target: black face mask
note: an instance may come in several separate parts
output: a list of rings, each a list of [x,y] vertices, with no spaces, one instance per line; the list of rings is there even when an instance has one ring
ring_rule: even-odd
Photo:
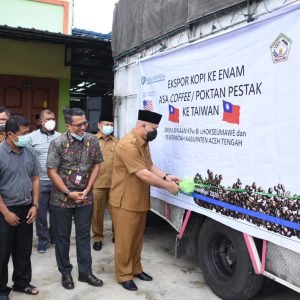
[[[153,141],[157,136],[157,130],[155,130],[147,132],[146,137],[148,142]]]

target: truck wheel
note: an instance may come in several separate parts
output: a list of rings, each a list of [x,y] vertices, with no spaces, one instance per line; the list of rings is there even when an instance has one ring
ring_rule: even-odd
[[[260,290],[263,280],[263,276],[256,275],[253,268],[243,236],[241,233],[211,219],[207,219],[204,223],[200,231],[198,241],[198,258],[205,280],[214,293],[224,300],[244,300],[249,299],[255,295]]]

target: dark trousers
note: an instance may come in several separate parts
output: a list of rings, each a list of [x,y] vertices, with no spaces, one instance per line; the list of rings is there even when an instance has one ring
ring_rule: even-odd
[[[30,259],[32,251],[33,225],[26,223],[26,217],[31,206],[13,206],[8,208],[20,218],[20,224],[16,226],[11,226],[5,221],[4,217],[0,212],[0,295],[8,295],[11,289],[7,287],[8,277],[8,264],[10,256],[12,256],[13,266],[14,269],[12,279],[15,285],[22,288],[27,286],[31,281],[32,272]]]
[[[50,215],[51,213],[51,207],[49,203],[50,199],[50,196],[52,188],[52,182],[49,180],[41,180],[41,188],[39,204],[38,212],[36,222],[36,231],[38,238],[39,244],[48,244],[48,240],[49,241],[54,244],[54,240],[52,230],[50,225],[49,230],[48,228],[48,222],[47,218],[48,210]]]
[[[90,235],[93,206],[91,205],[74,208],[62,208],[57,206],[53,206],[51,216],[50,214],[52,228],[55,241],[55,250],[58,269],[61,274],[67,275],[71,274],[73,265],[70,262],[69,254],[70,246],[70,240],[72,225],[72,218],[74,218],[75,227],[77,260],[79,273],[81,275],[86,276],[92,273],[92,261],[91,254]]]

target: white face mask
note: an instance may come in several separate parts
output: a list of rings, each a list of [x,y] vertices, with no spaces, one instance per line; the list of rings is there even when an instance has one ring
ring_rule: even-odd
[[[53,120],[48,120],[50,121],[46,121],[44,125],[45,129],[47,129],[49,131],[53,131],[56,125],[56,122]]]
[[[108,125],[104,125],[101,131],[102,131],[102,133],[108,136],[109,135],[113,132],[113,126]]]
[[[72,132],[71,133],[72,137],[79,141],[82,141],[84,139],[85,133],[81,136],[76,134]]]

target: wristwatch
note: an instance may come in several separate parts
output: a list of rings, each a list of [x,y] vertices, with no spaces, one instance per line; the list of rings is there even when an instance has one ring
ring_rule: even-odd
[[[70,191],[68,189],[67,191],[63,193],[66,197],[68,197],[70,193]]]
[[[32,206],[37,208],[38,210],[38,204],[36,204],[32,203]]]

